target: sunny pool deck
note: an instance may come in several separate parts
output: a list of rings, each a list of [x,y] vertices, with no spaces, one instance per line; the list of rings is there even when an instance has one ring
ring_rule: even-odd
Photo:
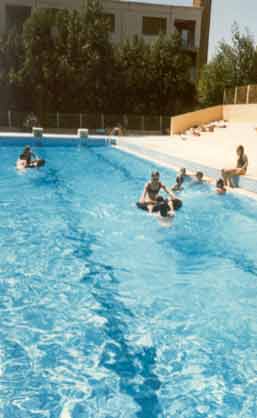
[[[228,124],[227,128],[217,128],[214,133],[202,133],[200,137],[175,135],[171,136],[120,137],[118,141],[119,147],[129,152],[135,153],[139,156],[175,167],[185,167],[190,171],[202,170],[208,177],[215,179],[221,175],[221,169],[225,167],[234,167],[236,162],[236,149],[239,144],[244,145],[249,161],[248,175],[240,178],[240,187],[247,191],[257,193],[257,133],[253,124],[239,123]]]

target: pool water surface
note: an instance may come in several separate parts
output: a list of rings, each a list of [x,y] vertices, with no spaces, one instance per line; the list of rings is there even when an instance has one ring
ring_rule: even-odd
[[[0,174],[0,316],[0,417],[7,418],[224,418],[253,418],[257,416],[257,293],[256,288],[257,266],[257,201],[232,195],[218,196],[210,186],[186,186],[180,195],[184,203],[174,220],[171,228],[164,228],[157,219],[136,208],[135,204],[152,170],[157,166],[109,147],[43,147],[35,150],[48,162],[41,170],[15,171],[15,162],[21,147],[2,146]],[[169,187],[175,182],[175,172],[161,168],[161,179]]]

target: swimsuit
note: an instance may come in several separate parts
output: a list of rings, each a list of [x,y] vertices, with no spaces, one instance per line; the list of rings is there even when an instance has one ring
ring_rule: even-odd
[[[243,156],[239,157],[239,159],[237,161],[237,168],[244,170],[246,172],[248,164],[248,159],[246,155],[244,154]]]
[[[162,188],[162,184],[163,183],[159,182],[157,188],[155,189],[152,188],[152,184],[153,183],[149,182],[146,187],[146,192],[147,190],[148,195],[151,200],[155,200],[157,195],[158,195],[161,188]]]

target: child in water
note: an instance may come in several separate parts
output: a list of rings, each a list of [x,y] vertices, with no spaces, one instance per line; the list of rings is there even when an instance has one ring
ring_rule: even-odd
[[[176,183],[172,186],[171,190],[174,191],[182,191],[183,189],[182,185],[184,181],[184,178],[181,174],[176,177]]]
[[[199,171],[197,171],[195,175],[195,182],[199,183],[203,183],[203,179],[204,175],[203,172]]]
[[[223,179],[221,178],[217,180],[216,185],[216,190],[217,194],[221,194],[222,195],[226,193],[225,183]]]

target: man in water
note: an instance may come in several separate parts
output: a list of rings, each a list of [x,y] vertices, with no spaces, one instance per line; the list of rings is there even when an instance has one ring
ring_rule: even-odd
[[[46,162],[42,159],[39,159],[32,151],[29,145],[25,146],[25,147],[16,164],[17,168],[18,168],[39,167],[44,165],[45,163]]]
[[[26,166],[30,166],[34,160],[35,161],[37,159],[36,155],[33,153],[30,147],[30,146],[26,145],[22,153],[19,158],[21,160],[26,162]]]

